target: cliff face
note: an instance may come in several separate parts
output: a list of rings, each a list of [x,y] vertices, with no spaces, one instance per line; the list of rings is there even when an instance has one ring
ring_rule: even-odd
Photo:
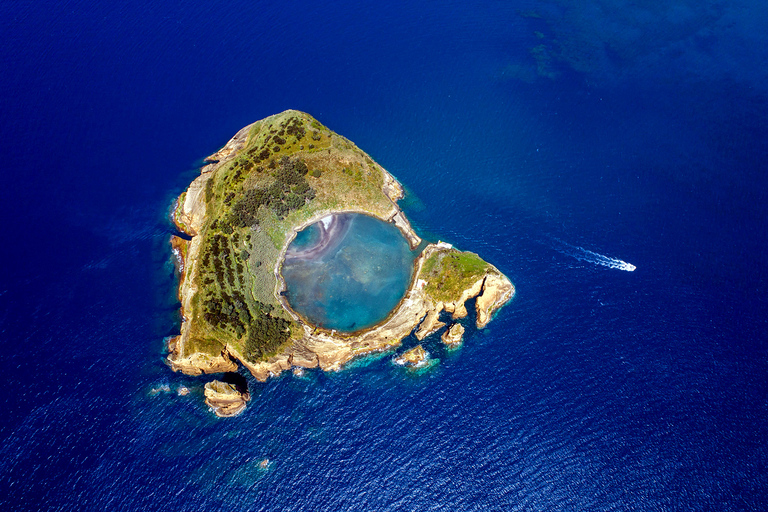
[[[490,321],[493,314],[511,298],[515,291],[515,289],[511,282],[503,275],[499,273],[486,276],[483,286],[483,293],[477,298],[476,305],[476,312],[477,314],[476,325],[478,329],[484,328]]]
[[[203,237],[197,236],[202,229],[206,218],[206,206],[205,191],[208,182],[218,168],[228,163],[244,145],[248,134],[253,125],[249,125],[241,129],[221,150],[205,159],[209,163],[202,168],[201,173],[178,199],[172,219],[180,231],[192,237],[191,241],[184,240],[176,236],[172,237],[172,247],[177,258],[180,272],[179,296],[183,320],[181,327],[181,334],[171,339],[168,344],[169,355],[167,360],[172,369],[191,375],[199,375],[205,373],[219,373],[237,371],[237,365],[223,349],[218,353],[192,351],[188,350],[189,320],[183,313],[191,310],[191,303],[197,292],[196,279],[196,267],[194,263],[198,258]]]
[[[288,111],[243,128],[214,156],[181,197],[173,218],[180,229],[192,237],[190,241],[178,239],[172,242],[181,267],[179,291],[183,318],[180,335],[169,342],[168,364],[174,369],[191,375],[236,371],[238,361],[261,381],[293,367],[338,370],[354,357],[395,348],[415,329],[420,340],[446,326],[438,318],[445,310],[456,319],[467,317],[465,302],[476,297],[477,327],[484,328],[494,313],[513,296],[514,286],[499,270],[470,253],[463,253],[444,243],[427,245],[417,259],[413,280],[407,294],[389,318],[377,326],[360,333],[347,334],[318,330],[301,322],[284,302],[280,272],[281,260],[296,231],[332,212],[353,211],[369,214],[397,225],[413,249],[422,243],[395,202],[403,197],[403,190],[398,181],[347,140],[331,132],[304,113]],[[305,200],[304,206],[283,217],[257,205],[251,226],[227,225],[236,215],[239,198],[265,188],[258,188],[283,171],[288,162],[301,162],[314,195]],[[246,308],[240,319],[269,311],[268,315],[290,323],[290,337],[268,356],[254,356],[249,340],[254,323],[241,330],[212,324],[211,297],[243,297]],[[214,238],[225,258],[230,258],[221,280],[221,266],[213,273],[209,255]],[[440,293],[431,285],[440,280]],[[231,310],[225,299],[222,310]],[[225,274],[231,267],[234,277]]]
[[[247,383],[239,384],[215,380],[207,383],[204,387],[205,402],[218,417],[230,417],[238,415],[245,410],[248,401],[250,401],[250,395],[247,390]]]

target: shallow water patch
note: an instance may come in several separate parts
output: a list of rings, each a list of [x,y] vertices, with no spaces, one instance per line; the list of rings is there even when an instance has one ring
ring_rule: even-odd
[[[311,324],[324,328],[350,332],[370,327],[385,319],[403,297],[410,283],[415,255],[410,249],[406,240],[394,225],[364,214],[345,213],[330,215],[300,231],[287,249],[282,271],[286,286],[286,297],[291,307]]]

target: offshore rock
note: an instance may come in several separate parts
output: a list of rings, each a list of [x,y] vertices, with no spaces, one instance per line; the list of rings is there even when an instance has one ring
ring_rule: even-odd
[[[413,367],[419,367],[425,364],[428,358],[428,354],[424,348],[420,345],[419,345],[405,352],[399,357],[395,359],[396,364],[405,365]]]
[[[247,390],[247,384],[244,378],[236,374],[229,374],[224,378],[231,382],[224,382],[216,380],[210,382],[205,385],[204,394],[206,403],[218,417],[230,417],[238,415],[245,410],[247,403],[250,399],[250,395]]]
[[[466,329],[460,324],[457,323],[452,325],[449,329],[445,331],[441,338],[442,342],[447,345],[451,348],[456,348],[462,343],[463,335]]]

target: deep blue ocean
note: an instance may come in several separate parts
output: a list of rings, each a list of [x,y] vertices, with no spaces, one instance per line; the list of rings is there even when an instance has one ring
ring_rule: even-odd
[[[8,510],[309,511],[759,511],[768,509],[768,4],[754,0],[595,1],[303,2],[35,2],[8,0],[0,3],[0,221],[0,333],[3,382],[0,409],[0,502]],[[468,328],[463,348],[447,354],[433,339],[426,346],[441,363],[417,377],[392,364],[392,354],[357,362],[338,374],[309,371],[301,379],[288,374],[263,384],[249,379],[253,399],[241,417],[219,420],[203,405],[202,386],[208,379],[174,374],[164,363],[164,339],[180,330],[168,215],[174,199],[196,175],[202,160],[246,124],[289,108],[304,110],[354,142],[396,176],[408,190],[403,206],[419,235],[477,252],[511,278],[518,293],[483,332]],[[610,267],[598,255],[634,264],[634,273]],[[176,395],[180,384],[193,389],[189,396]]]

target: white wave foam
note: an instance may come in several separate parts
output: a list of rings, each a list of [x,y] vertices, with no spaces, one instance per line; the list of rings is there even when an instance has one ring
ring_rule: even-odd
[[[571,245],[556,239],[559,242],[568,249],[563,250],[555,248],[560,252],[579,260],[615,269],[632,272],[636,270],[636,266],[620,259],[607,256],[588,250],[584,248]]]

